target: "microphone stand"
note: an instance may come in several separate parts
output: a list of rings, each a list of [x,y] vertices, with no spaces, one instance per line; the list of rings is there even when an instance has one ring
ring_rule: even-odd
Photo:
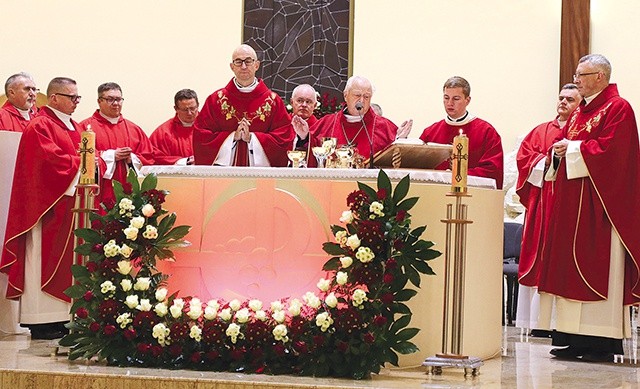
[[[369,167],[370,169],[374,169],[374,161],[373,139],[372,141],[373,134],[369,135],[369,134],[362,112],[363,107],[362,103],[358,102],[359,103],[356,103],[355,107],[361,119],[362,124],[364,128],[369,142],[370,150]]]

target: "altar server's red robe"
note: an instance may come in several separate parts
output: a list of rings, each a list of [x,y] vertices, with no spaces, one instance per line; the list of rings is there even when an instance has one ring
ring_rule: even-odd
[[[542,180],[542,187],[537,186],[528,181],[537,164],[546,158],[551,147],[554,143],[562,138],[562,133],[557,120],[541,124],[535,128],[524,138],[518,151],[516,159],[518,171],[518,179],[515,192],[520,196],[520,201],[526,209],[518,273],[519,284],[531,287],[537,287],[539,271],[542,262],[540,258],[543,245],[544,233],[548,227],[548,220],[553,198],[553,182]]]
[[[73,242],[73,214],[71,210],[74,203],[74,197],[64,195],[65,191],[70,187],[79,170],[80,158],[77,151],[80,143],[79,125],[72,122],[77,131],[70,131],[48,107],[43,107],[37,117],[32,119],[23,133],[18,150],[3,251],[0,266],[1,271],[8,274],[9,283],[6,294],[7,298],[19,298],[24,292],[26,234],[40,221],[42,225],[42,272],[41,285],[44,292],[58,299],[68,302],[71,300],[63,293],[72,283],[71,273]]]
[[[342,111],[322,117],[309,131],[313,136],[314,146],[319,146],[323,137],[332,137],[337,138],[337,146],[345,145],[350,142],[353,142],[359,154],[363,156],[365,160],[370,158],[371,154],[371,148],[370,143],[373,144],[373,154],[384,149],[395,140],[398,127],[394,123],[387,119],[374,113],[370,108],[363,117],[366,128],[361,121],[349,123]],[[370,138],[366,135],[370,134]]]
[[[232,79],[224,88],[216,91],[207,98],[194,124],[193,145],[195,164],[200,165],[212,165],[218,156],[225,141],[238,127],[238,123],[243,117],[250,121],[250,131],[257,139],[265,153],[271,167],[282,167],[287,166],[288,160],[286,152],[289,148],[295,134],[288,131],[286,125],[291,121],[283,102],[277,94],[268,89],[262,80],[258,80],[258,84],[252,92],[246,93],[240,92]],[[235,144],[233,152],[232,164],[238,166],[249,166],[247,143],[239,139]],[[240,148],[244,153],[238,152]]]
[[[638,264],[640,257],[640,203],[636,200],[640,189],[640,149],[638,143],[638,131],[633,110],[627,101],[620,97],[615,84],[611,84],[587,105],[581,104],[573,113],[564,129],[564,138],[581,141],[580,150],[588,171],[588,177],[568,179],[565,167],[565,158],[561,159],[556,177],[554,202],[550,218],[549,230],[543,252],[545,265],[540,270],[539,291],[579,301],[597,301],[607,299],[610,261],[611,232],[613,228],[626,249],[625,268],[624,281],[624,305],[640,302],[640,290]]]
[[[182,158],[187,158],[193,155],[193,144],[192,140],[193,134],[193,127],[185,127],[176,114],[174,118],[170,119],[161,125],[153,132],[149,138],[154,148],[154,153],[153,157],[156,165],[172,165]]]
[[[132,151],[138,158],[143,166],[153,164],[153,147],[148,137],[142,129],[132,122],[120,116],[116,124],[112,124],[100,114],[99,110],[96,110],[94,114],[80,123],[81,129],[86,129],[89,124],[96,135],[96,148],[99,156],[107,150],[112,150],[122,147],[130,147]],[[112,180],[116,180],[122,183],[126,182],[129,166],[125,160],[116,162],[114,174],[111,179],[103,178],[100,181],[100,201],[107,204],[115,200],[115,196],[113,192]],[[101,158],[97,158],[101,174],[104,174],[107,168],[105,161]]]
[[[497,188],[501,190],[503,182],[503,166],[504,162],[503,157],[503,151],[500,136],[491,124],[479,118],[473,118],[468,123],[461,125],[450,125],[444,120],[435,123],[425,129],[419,138],[425,142],[432,142],[444,144],[452,144],[454,137],[458,135],[460,128],[469,139],[468,175],[474,176],[491,178],[495,179]],[[450,161],[446,160],[435,168],[441,170],[446,170],[450,168]]]
[[[23,132],[26,127],[30,121],[24,118],[20,112],[7,100],[0,109],[0,130],[12,131],[17,132]],[[30,111],[30,116],[32,120],[37,114],[37,109],[34,105]]]

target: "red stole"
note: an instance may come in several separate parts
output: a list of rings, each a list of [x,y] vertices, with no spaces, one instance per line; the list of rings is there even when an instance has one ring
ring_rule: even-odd
[[[64,195],[78,172],[80,161],[77,151],[80,140],[79,126],[72,122],[77,131],[69,131],[63,122],[47,107],[43,107],[37,117],[30,121],[22,136],[18,151],[4,247],[0,264],[1,271],[8,274],[9,282],[6,294],[7,298],[17,298],[22,295],[24,288],[24,275],[26,234],[40,221],[42,225],[42,290],[48,294],[63,301],[70,301],[63,291],[71,285],[72,244],[73,215],[71,211],[74,201],[74,197]]]
[[[194,124],[193,145],[195,163],[199,165],[212,165],[217,157],[223,144],[230,134],[237,130],[239,121],[243,118],[249,120],[251,133],[257,138],[265,152],[271,166],[286,166],[288,161],[286,154],[294,136],[286,125],[290,122],[290,118],[280,97],[272,91],[260,80],[257,86],[252,92],[246,93],[240,92],[232,79],[226,86],[210,95],[205,102]],[[232,163],[237,166],[248,166],[248,150],[246,141],[238,140],[235,144]]]

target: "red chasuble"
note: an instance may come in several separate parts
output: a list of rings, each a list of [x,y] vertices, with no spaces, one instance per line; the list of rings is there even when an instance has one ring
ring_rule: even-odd
[[[12,131],[17,132],[23,132],[26,127],[30,121],[24,118],[20,112],[10,103],[7,100],[4,105],[0,109],[0,130]],[[37,114],[37,109],[34,105],[30,111],[30,116],[32,120]]]
[[[286,152],[290,147],[295,134],[289,131],[290,127],[285,126],[290,122],[290,118],[280,97],[269,89],[262,80],[258,80],[258,85],[252,92],[246,93],[240,92],[232,79],[225,87],[215,92],[208,97],[194,124],[193,145],[195,164],[202,165],[212,165],[216,159],[224,142],[238,127],[238,123],[243,117],[250,121],[250,131],[259,141],[272,167],[287,167],[288,160]],[[233,165],[238,166],[249,166],[247,142],[240,140],[235,143]],[[245,153],[238,152],[241,148]]]
[[[293,134],[293,140],[290,146],[291,149],[299,150],[303,150],[307,152],[307,167],[317,167],[317,162],[313,156],[312,147],[316,145],[316,142],[313,137],[311,132],[311,128],[318,122],[318,119],[313,115],[306,119],[309,126],[309,132],[306,141],[299,141],[297,145],[292,143],[298,140],[297,134],[296,134],[292,124],[290,123],[287,125],[288,129],[286,130]]]
[[[65,196],[64,192],[69,188],[79,169],[80,159],[77,151],[80,143],[80,131],[69,131],[64,123],[47,107],[43,107],[37,117],[32,119],[22,135],[18,150],[3,251],[0,266],[1,271],[8,274],[9,283],[6,294],[7,298],[19,298],[24,290],[25,252],[27,233],[40,221],[42,225],[42,272],[41,285],[44,292],[58,299],[69,302],[71,300],[62,292],[70,286],[72,281],[70,268],[73,260],[73,214],[71,210],[75,199],[71,196]],[[73,121],[74,127],[78,130],[78,125]]]
[[[374,113],[370,108],[364,116],[365,129],[361,121],[351,123],[347,122],[346,118],[342,111],[322,117],[310,130],[314,142],[313,146],[319,146],[323,137],[332,137],[337,138],[337,147],[351,143],[357,148],[358,153],[362,155],[365,159],[369,159],[371,154],[371,149],[370,144],[373,144],[373,154],[385,148],[395,140],[398,127],[394,123],[387,119]]]
[[[80,123],[81,128],[85,129],[89,123],[96,135],[96,148],[98,152],[98,157],[103,151],[114,149],[121,147],[130,147],[132,151],[140,160],[143,165],[153,165],[153,147],[149,139],[142,129],[131,121],[124,119],[121,115],[116,124],[112,124],[106,119],[97,110],[94,114]],[[122,183],[126,182],[129,167],[124,159],[116,163],[116,167],[112,179],[106,179],[104,178],[100,180],[100,201],[104,203],[108,203],[115,200],[112,184],[112,180],[116,180]],[[106,170],[106,163],[100,158],[98,158],[99,168],[102,175]]]
[[[154,153],[153,157],[156,165],[172,165],[182,158],[187,158],[193,155],[192,137],[193,135],[193,127],[185,127],[177,116],[167,121],[158,127],[149,137],[154,149]]]
[[[540,258],[543,245],[544,233],[548,227],[548,220],[553,198],[553,182],[542,181],[542,188],[536,186],[527,181],[536,165],[545,158],[549,150],[554,143],[562,138],[562,132],[556,120],[538,125],[523,140],[517,154],[518,179],[515,192],[520,196],[520,201],[526,209],[518,273],[520,284],[531,287],[537,287],[540,266],[542,266]]]
[[[444,120],[435,123],[425,129],[419,138],[425,142],[432,142],[444,144],[452,144],[454,137],[458,135],[460,128],[469,139],[469,149],[468,174],[474,176],[491,178],[495,179],[497,189],[502,189],[503,179],[503,151],[500,136],[491,124],[479,118],[475,118],[467,123],[459,126],[450,125]],[[450,161],[445,161],[435,168],[438,170],[445,170],[450,169]]]
[[[581,104],[573,113],[564,129],[564,135],[567,139],[581,141],[580,151],[588,170],[588,177],[567,179],[565,159],[561,159],[556,177],[554,202],[552,208],[548,233],[543,251],[544,265],[541,270],[538,290],[578,301],[596,301],[607,299],[610,261],[611,232],[613,228],[625,247],[624,305],[640,302],[638,262],[640,258],[640,204],[637,200],[637,195],[640,191],[640,151],[638,143],[638,131],[633,110],[627,101],[619,97],[616,84],[611,84],[587,105]]]

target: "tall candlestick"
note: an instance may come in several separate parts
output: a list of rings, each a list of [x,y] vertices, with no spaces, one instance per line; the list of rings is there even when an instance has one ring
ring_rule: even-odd
[[[467,193],[468,159],[468,137],[463,132],[461,128],[458,136],[454,137],[453,144],[453,148],[451,160],[452,160],[452,192],[457,193]]]
[[[81,159],[80,162],[80,170],[81,174],[79,183],[82,185],[91,185],[95,184],[95,134],[92,130],[89,124],[84,132],[81,133],[81,141],[79,151]]]

